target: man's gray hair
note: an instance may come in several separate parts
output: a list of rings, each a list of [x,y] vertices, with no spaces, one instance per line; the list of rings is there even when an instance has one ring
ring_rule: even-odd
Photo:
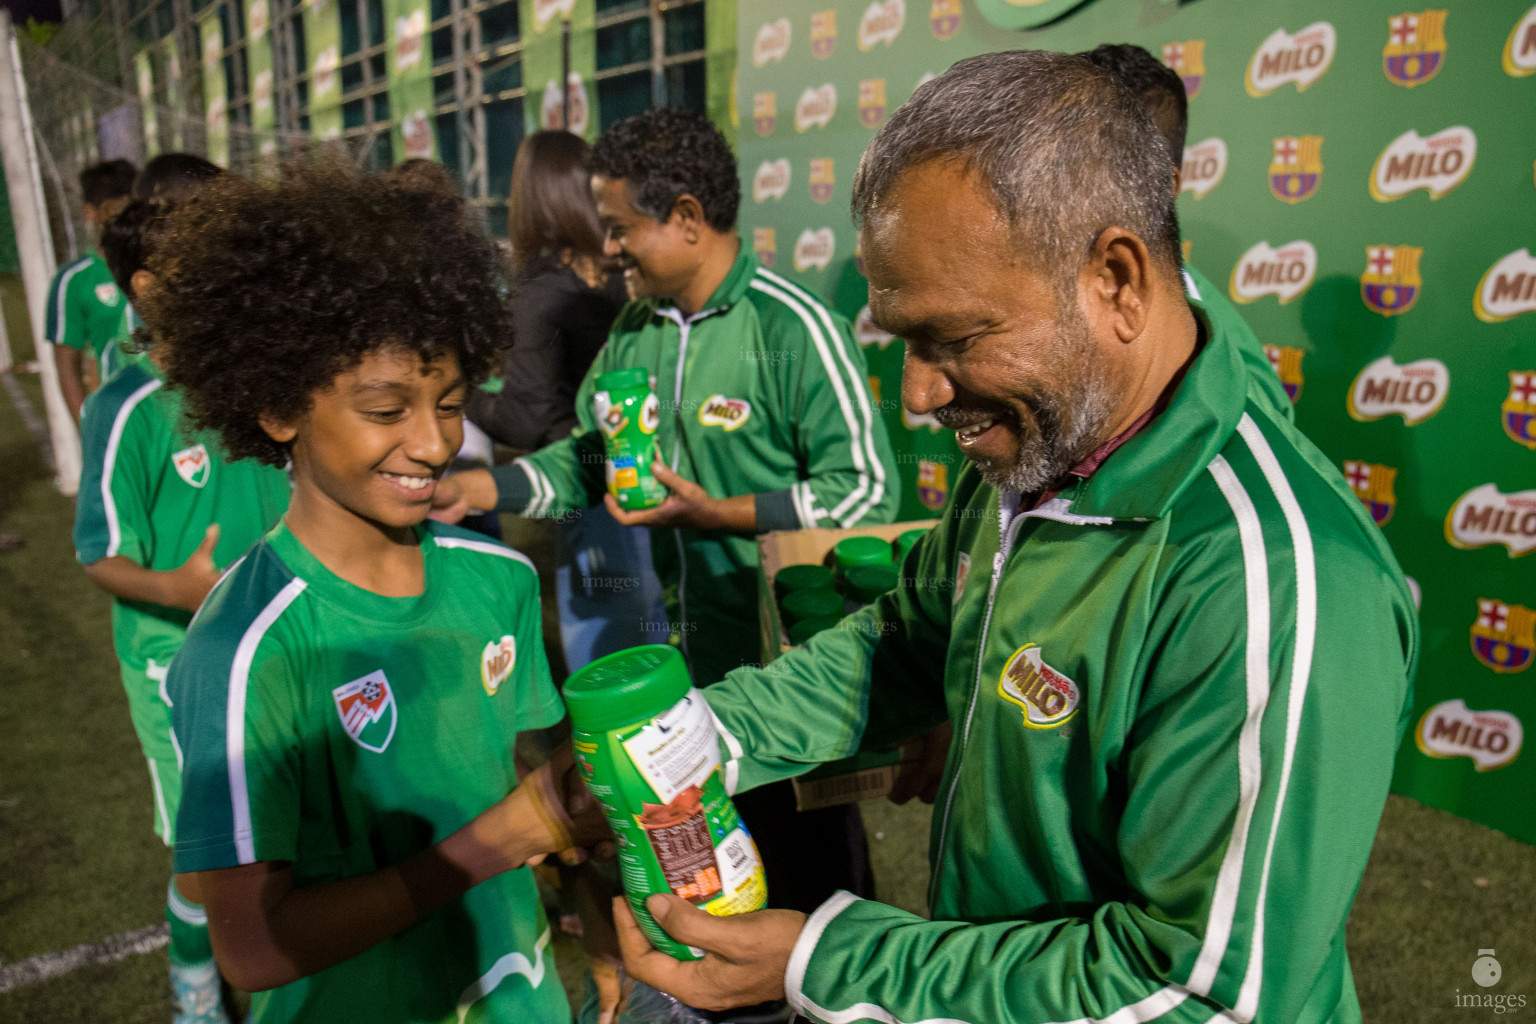
[[[1086,58],[1053,52],[1022,50],[986,54],[959,61],[943,74],[920,87],[880,129],[863,155],[854,181],[852,207],[856,224],[876,214],[904,171],[932,160],[955,160],[975,173],[990,191],[997,208],[1010,222],[1024,262],[1061,284],[1076,273],[1102,230],[1115,225],[1140,235],[1155,258],[1176,270],[1182,264],[1172,182],[1175,170],[1165,143],[1140,100]]]

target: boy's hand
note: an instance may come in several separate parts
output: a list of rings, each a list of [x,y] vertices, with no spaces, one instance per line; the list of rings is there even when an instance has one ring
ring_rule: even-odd
[[[432,500],[432,506],[428,518],[450,524],[458,524],[471,510],[459,481],[455,477],[445,476],[437,481]]]
[[[528,863],[540,863],[547,854],[589,848],[612,842],[612,835],[601,806],[578,776],[569,740],[555,750],[548,761],[527,775],[513,792],[483,813],[487,841],[498,848],[507,862],[502,871]],[[568,863],[585,858],[565,857]]]
[[[674,895],[652,895],[646,906],[664,930],[676,940],[706,951],[703,959],[683,963],[654,948],[641,930],[623,896],[613,901],[615,922],[626,969],[637,979],[690,1005],[704,1010],[720,1010],[783,998],[785,967],[808,917],[803,913],[785,910],[767,910],[727,917],[715,917]]]
[[[167,587],[167,601],[161,602],[169,606],[196,612],[222,574],[213,561],[213,553],[219,538],[220,527],[215,523],[208,527],[203,540],[190,557],[179,567],[164,574]]]

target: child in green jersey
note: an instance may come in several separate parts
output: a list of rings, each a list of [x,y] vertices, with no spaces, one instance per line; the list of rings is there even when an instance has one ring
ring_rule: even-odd
[[[289,486],[280,469],[226,460],[212,434],[185,431],[180,394],[163,386],[159,345],[151,344],[144,358],[132,360],[86,400],[82,428],[83,467],[74,535],[78,558],[90,579],[113,596],[114,641],[134,726],[150,769],[156,834],[170,847],[181,788],[182,755],[172,734],[166,671],[184,638],[188,624],[223,567],[233,562],[270,528],[287,505]],[[203,908],[171,887],[168,892],[167,918],[171,926],[171,980],[178,1024],[224,1021]],[[134,201],[111,222],[118,243],[104,247],[125,290],[132,296],[153,288],[153,278],[143,267],[144,254],[154,249],[165,209]]]
[[[548,949],[551,935],[527,864],[561,845],[562,800],[579,787],[567,760],[518,784],[513,748],[518,735],[564,719],[543,650],[537,576],[526,556],[476,534],[426,521],[437,481],[461,444],[464,397],[493,366],[507,327],[495,249],[449,202],[384,179],[309,168],[279,183],[224,181],[211,185],[174,218],[145,315],[164,332],[169,379],[183,390],[194,423],[217,432],[232,455],[275,467],[291,461],[295,493],[286,516],[212,591],[171,670],[168,686],[186,764],[175,855],[176,871],[191,874],[209,909],[214,952],[231,983],[254,992],[253,1022],[564,1022],[571,1014]]]

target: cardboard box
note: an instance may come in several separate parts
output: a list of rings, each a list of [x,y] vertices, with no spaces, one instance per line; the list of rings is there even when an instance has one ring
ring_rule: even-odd
[[[839,530],[821,529],[771,532],[760,536],[759,610],[762,657],[765,665],[791,648],[774,593],[773,582],[780,568],[801,564],[830,564],[832,548],[842,539],[855,536],[875,536],[891,542],[907,530],[933,527],[938,520],[924,520]],[[821,766],[794,780],[798,809],[807,810],[884,797],[891,791],[898,766],[903,759],[901,750],[878,752],[862,752],[846,759]]]

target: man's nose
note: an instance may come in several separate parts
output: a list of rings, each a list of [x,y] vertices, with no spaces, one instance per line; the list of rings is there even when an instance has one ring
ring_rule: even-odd
[[[603,252],[606,257],[613,258],[617,258],[623,254],[622,246],[615,239],[610,236],[605,236],[603,243]]]
[[[909,343],[904,356],[902,375],[901,394],[903,404],[907,410],[915,415],[927,415],[950,403],[954,397],[954,388],[946,374],[930,360],[924,358],[918,347]]]

